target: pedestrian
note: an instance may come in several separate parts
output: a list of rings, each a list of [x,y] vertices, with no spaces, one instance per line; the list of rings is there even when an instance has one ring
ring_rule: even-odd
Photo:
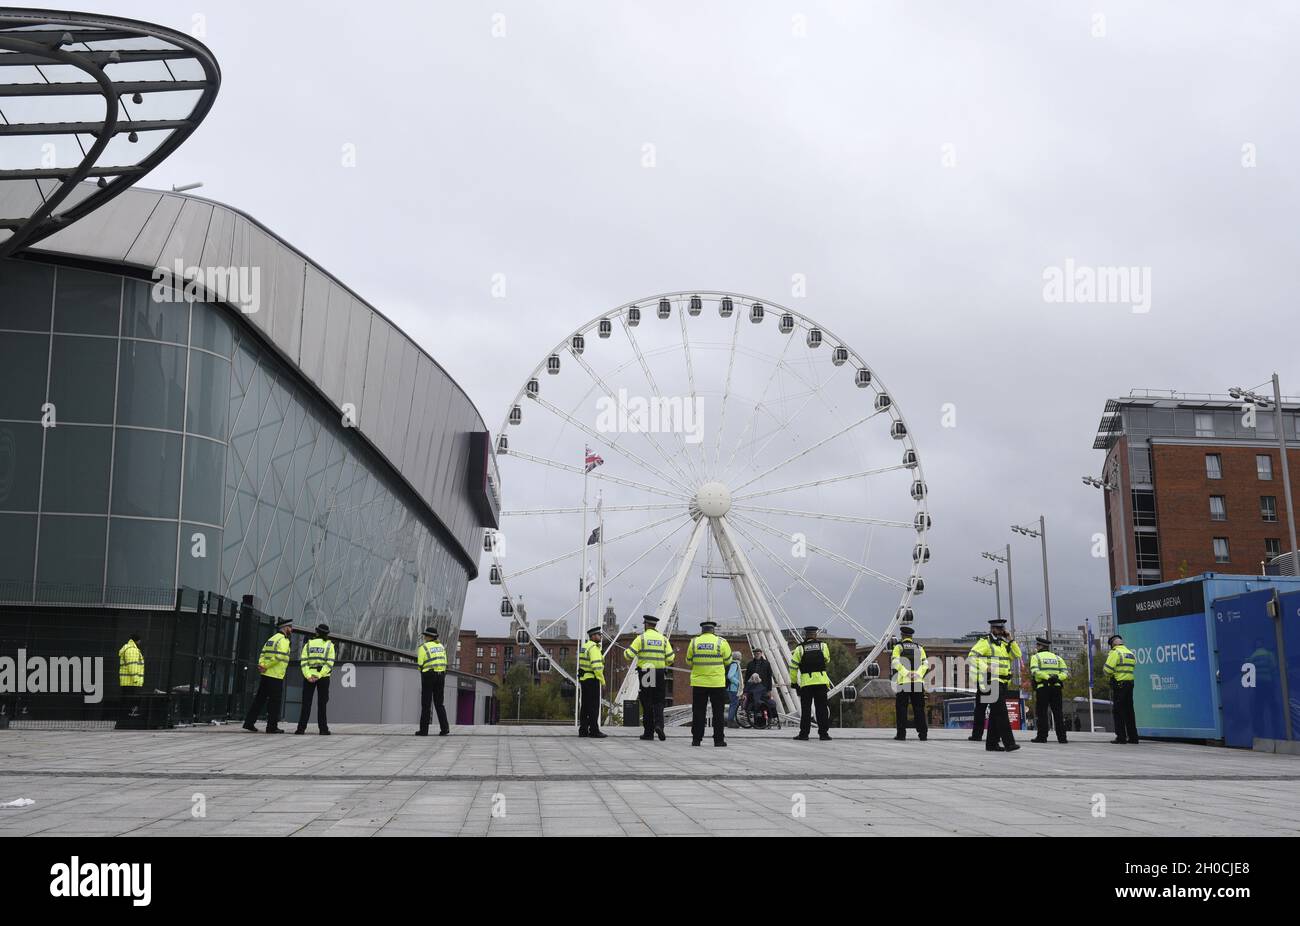
[[[1037,650],[1030,658],[1029,668],[1035,692],[1036,734],[1032,742],[1046,743],[1050,724],[1054,723],[1058,742],[1064,744],[1068,742],[1063,715],[1063,686],[1068,677],[1068,667],[1065,659],[1051,651],[1051,638],[1041,636],[1036,638]]]
[[[975,687],[980,696],[988,705],[988,739],[985,745],[986,751],[1014,751],[1021,748],[1015,743],[1006,704],[1013,660],[1018,661],[1022,655],[1019,645],[1008,635],[1005,619],[997,618],[989,621],[990,633],[979,639],[971,649],[968,659],[975,677]]]
[[[436,708],[440,729],[439,736],[449,735],[448,719],[444,703],[445,683],[447,667],[447,655],[445,646],[438,640],[439,632],[435,627],[426,627],[423,633],[423,641],[417,651],[417,665],[421,674],[421,712],[419,728],[415,735],[427,736],[432,718],[432,709]]]
[[[304,678],[301,710],[295,735],[304,735],[311,713],[314,699],[317,704],[318,734],[330,735],[327,717],[327,707],[330,691],[330,678],[335,662],[336,652],[334,643],[330,638],[330,630],[327,624],[321,623],[315,629],[315,634],[304,646],[300,654],[300,668]]]
[[[814,626],[804,627],[804,640],[792,653],[789,666],[792,684],[799,695],[801,707],[800,732],[793,739],[807,741],[809,737],[814,711],[820,740],[829,741],[829,711],[828,702],[830,654],[828,645],[818,640],[819,627]]]
[[[705,730],[706,707],[712,709],[713,746],[718,747],[728,746],[725,740],[724,695],[726,686],[726,668],[731,661],[732,651],[727,641],[713,633],[717,622],[710,619],[700,622],[701,633],[691,640],[686,653],[686,662],[691,671],[691,682],[693,693],[692,710],[692,746],[700,746]]]
[[[255,696],[243,724],[243,729],[257,733],[256,721],[265,706],[267,715],[266,734],[282,733],[278,726],[282,702],[284,679],[290,660],[290,638],[293,628],[292,619],[281,619],[277,624],[277,630],[265,643],[259,656],[258,669],[261,676]]]
[[[119,684],[121,691],[121,709],[118,726],[125,727],[132,725],[130,719],[138,716],[141,706],[141,695],[144,683],[144,659],[139,646],[142,636],[140,632],[131,632],[127,641],[118,651],[119,663]]]
[[[912,640],[914,631],[912,627],[904,625],[899,630],[901,638],[892,649],[891,664],[894,672],[893,681],[896,697],[896,740],[906,740],[907,712],[910,703],[919,741],[927,741],[928,727],[926,713],[925,678],[928,671],[927,657],[924,648]]]
[[[582,737],[599,738],[608,737],[599,728],[599,712],[601,687],[606,683],[603,671],[603,653],[601,645],[602,629],[599,625],[588,629],[588,639],[580,649],[578,664],[578,677],[580,689],[580,714],[578,735]]]
[[[753,657],[744,670],[744,677],[748,678],[756,673],[760,675],[763,683],[770,691],[773,687],[773,672],[770,662],[766,659],[763,648],[755,648]]]
[[[733,651],[730,662],[727,667],[727,692],[729,703],[727,726],[733,728],[738,727],[737,716],[739,701],[741,675],[740,662],[740,654]]]
[[[644,630],[632,642],[624,654],[625,659],[632,660],[639,679],[639,695],[643,733],[638,739],[649,741],[657,735],[660,741],[666,740],[663,720],[667,669],[676,658],[668,638],[657,630],[658,617],[648,614],[643,616]]]
[[[1135,715],[1134,692],[1134,673],[1136,665],[1136,655],[1124,643],[1123,637],[1115,633],[1107,641],[1111,649],[1103,669],[1104,675],[1111,680],[1112,706],[1116,736],[1110,743],[1117,744],[1138,744],[1139,740]]]

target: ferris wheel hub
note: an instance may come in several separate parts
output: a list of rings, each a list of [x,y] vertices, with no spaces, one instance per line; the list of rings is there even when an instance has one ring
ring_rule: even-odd
[[[714,481],[702,485],[697,491],[692,501],[691,507],[705,517],[714,518],[722,517],[730,510],[732,501],[730,490],[723,483]]]

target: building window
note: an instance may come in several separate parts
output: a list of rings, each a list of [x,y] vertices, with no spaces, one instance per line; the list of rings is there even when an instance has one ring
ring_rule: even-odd
[[[1213,495],[1209,497],[1210,509],[1210,518],[1214,521],[1222,521],[1226,520],[1226,509],[1224,497],[1219,495]]]
[[[1265,538],[1265,552],[1266,558],[1271,559],[1281,554],[1281,543],[1280,539],[1274,538]]]
[[[497,676],[497,663],[490,663],[490,670],[489,674],[492,676]]]
[[[1221,456],[1218,454],[1206,454],[1205,461],[1207,479],[1217,480],[1222,478],[1222,471]]]
[[[1213,539],[1214,558],[1216,563],[1230,563],[1229,544],[1227,538],[1217,537]]]
[[[1215,436],[1213,416],[1211,413],[1197,413],[1195,416],[1195,436],[1199,438],[1212,438]]]
[[[489,653],[490,657],[495,658],[497,654],[497,646],[492,646]]]
[[[505,661],[509,662],[513,660],[514,656],[514,649],[513,645],[507,645],[503,647],[504,652],[503,653]]]
[[[1156,523],[1156,515],[1154,493],[1150,490],[1133,489],[1132,494],[1133,518],[1134,526],[1154,527]]]
[[[1261,519],[1266,522],[1277,522],[1276,501],[1276,497],[1272,496],[1261,496],[1260,501]]]
[[[475,670],[476,674],[481,675],[483,674],[483,662],[476,662],[476,666]]]
[[[476,656],[480,658],[483,657],[484,653],[483,647],[480,646],[476,648]]]
[[[1271,456],[1266,454],[1256,454],[1257,477],[1261,480],[1272,480],[1272,467]]]
[[[453,661],[453,667],[455,670],[459,670],[461,666],[460,659],[458,658]]]

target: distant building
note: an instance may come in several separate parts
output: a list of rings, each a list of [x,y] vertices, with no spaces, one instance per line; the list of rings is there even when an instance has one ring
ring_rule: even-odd
[[[1127,397],[1107,400],[1093,448],[1106,451],[1101,477],[1114,488],[1104,491],[1111,587],[1149,585],[1206,572],[1260,573],[1262,564],[1283,552],[1287,518],[1275,421],[1271,408],[1257,411],[1251,428],[1241,402],[1222,396],[1134,390]],[[1296,443],[1300,399],[1283,399],[1282,408],[1293,494],[1300,492],[1300,443]]]

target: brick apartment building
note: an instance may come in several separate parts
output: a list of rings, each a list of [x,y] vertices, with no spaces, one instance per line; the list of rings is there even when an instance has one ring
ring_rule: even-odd
[[[1108,452],[1102,469],[1111,585],[1149,585],[1203,572],[1253,574],[1261,572],[1263,563],[1284,552],[1288,544],[1287,510],[1273,409],[1257,409],[1253,428],[1247,426],[1241,402],[1225,396],[1192,395],[1134,390],[1128,397],[1108,400],[1093,447]],[[1282,408],[1293,497],[1300,497],[1300,446],[1296,432],[1300,401],[1284,398]]]

